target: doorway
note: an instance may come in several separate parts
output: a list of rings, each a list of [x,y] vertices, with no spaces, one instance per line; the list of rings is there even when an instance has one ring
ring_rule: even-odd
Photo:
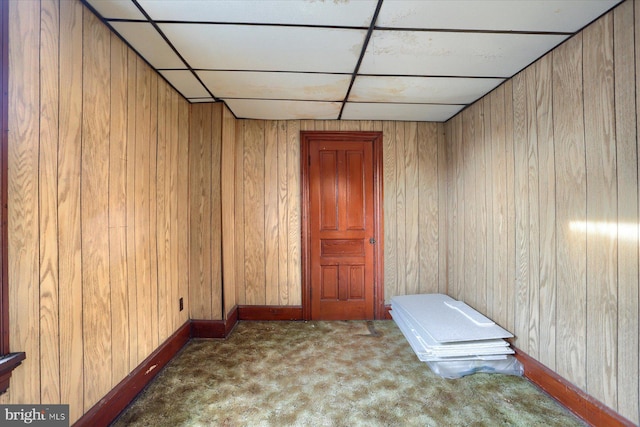
[[[382,203],[382,132],[337,132],[301,131],[302,212],[302,287],[303,318],[310,320],[363,320],[384,318]]]

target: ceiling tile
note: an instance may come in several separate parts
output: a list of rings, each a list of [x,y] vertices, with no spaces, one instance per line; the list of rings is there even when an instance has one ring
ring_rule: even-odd
[[[419,77],[381,76],[358,76],[355,81],[350,94],[349,101],[366,102],[430,103],[451,104],[463,104],[473,102],[503,82],[503,79],[478,78]]]
[[[224,100],[236,117],[243,118],[273,120],[304,119],[337,119],[341,108],[341,103],[335,102],[286,101],[278,100],[258,100],[236,99]]]
[[[462,109],[465,105],[445,105],[423,104],[404,104],[382,103],[358,103],[350,102],[345,105],[342,116],[343,120],[380,120],[403,121],[430,121],[441,122],[446,121]]]
[[[355,68],[366,34],[365,30],[329,29],[271,26],[218,25],[197,24],[163,24],[159,26],[194,69],[285,71],[340,72],[352,73]]]
[[[480,1],[476,0],[420,0],[396,0],[383,2],[376,24],[380,27],[442,29],[456,29],[516,31],[561,32],[574,32],[612,7],[621,0],[521,0],[517,1],[489,0]]]
[[[437,76],[461,76],[510,77],[567,38],[567,36],[549,35],[479,33],[416,32],[414,31],[374,31],[360,69],[362,74],[375,74]]]
[[[219,98],[252,98],[275,99],[304,100],[341,101],[346,95],[351,79],[350,75],[300,73],[248,72],[222,71],[199,71],[198,75],[213,94]]]
[[[107,19],[119,19],[142,20],[147,20],[144,16],[131,0],[86,0],[89,5],[90,5],[103,17]]]
[[[352,26],[369,27],[377,2],[376,0],[343,1],[328,1],[306,0],[299,1],[283,0],[272,1],[262,0],[220,0],[212,1],[192,0],[174,1],[138,0],[138,2],[154,20],[205,22],[257,23],[311,25]]]
[[[185,68],[185,65],[150,23],[126,22],[112,22],[111,24],[117,32],[118,32],[156,69],[169,68]]]
[[[210,95],[202,85],[189,70],[161,70],[160,73],[164,76],[166,80],[170,82],[176,90],[177,90],[186,98],[210,97]]]

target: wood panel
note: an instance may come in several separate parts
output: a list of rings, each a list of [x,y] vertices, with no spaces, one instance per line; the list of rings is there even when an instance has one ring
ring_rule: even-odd
[[[617,388],[618,410],[635,423],[639,423],[639,417],[631,414],[638,414],[640,397],[638,393],[639,363],[638,353],[628,349],[638,348],[639,329],[638,324],[638,289],[638,262],[639,250],[635,238],[639,236],[635,226],[638,222],[638,186],[637,103],[633,92],[628,89],[638,83],[633,82],[637,74],[634,62],[634,47],[640,51],[640,40],[634,41],[634,21],[640,24],[640,9],[636,3],[629,1],[614,10],[614,46],[616,141],[618,204],[618,222],[623,225],[618,231],[618,299],[617,322],[618,326],[617,357]],[[640,37],[636,29],[635,37]]]
[[[586,304],[586,233],[580,230],[572,230],[569,224],[586,222],[586,178],[582,82],[582,35],[580,34],[554,51],[553,98],[554,137],[564,143],[555,145],[556,177],[556,188],[557,242],[558,246],[557,271],[558,288],[557,299],[557,348],[556,369],[559,374],[570,379],[580,388],[586,388],[586,338],[585,334]]]
[[[613,42],[613,14],[608,14],[583,31],[583,77],[586,162],[587,198],[587,224],[604,224],[608,227],[617,222],[617,182],[614,101]],[[617,358],[617,273],[617,232],[612,235],[587,232],[587,301],[598,301],[597,305],[587,303],[586,331],[588,329],[586,368],[589,393],[609,406],[616,406]]]
[[[476,130],[478,126],[475,121],[477,106],[463,110],[462,117],[463,126],[462,145],[462,164],[463,190],[462,197],[464,201],[464,208],[461,220],[464,225],[464,240],[463,244],[464,250],[464,264],[462,268],[463,275],[461,279],[461,287],[458,292],[458,298],[467,301],[470,306],[477,308],[476,290],[477,286],[476,280],[477,252],[476,238],[477,222],[477,203],[475,199],[476,191],[476,165],[472,158],[476,156],[478,149],[482,147],[476,139]]]
[[[39,323],[40,314],[39,271],[39,238],[38,199],[39,181],[38,168],[40,123],[39,69],[40,4],[36,2],[23,2],[19,8],[13,2],[9,8],[9,40],[20,40],[20,45],[9,45],[9,87],[8,150],[8,259],[10,334],[11,350],[27,352],[27,359],[12,374],[9,399],[13,402],[41,402]]]
[[[222,103],[217,103],[212,105],[211,116],[210,120],[212,132],[211,141],[211,159],[208,166],[211,170],[211,180],[209,184],[211,201],[210,215],[211,245],[211,257],[209,262],[211,266],[211,315],[207,318],[214,319],[223,319],[222,304],[222,260],[221,207],[221,160],[222,138]]]
[[[110,104],[110,65],[110,33],[89,11],[85,9],[83,46],[86,50],[83,60],[83,121],[81,209],[81,224],[83,255],[82,263],[83,293],[83,339],[85,360],[84,367],[85,387],[84,406],[85,412],[110,390],[112,382],[110,369],[103,368],[111,365],[111,321],[109,256],[108,209],[108,191],[105,191],[104,184],[109,178],[109,133],[110,111],[103,107]]]
[[[186,279],[180,289],[172,282],[154,279],[153,271],[160,271],[157,248],[175,241],[159,231],[170,199],[186,213],[188,206],[188,181],[181,188],[179,205],[175,187],[166,184],[179,181],[178,164],[170,167],[162,150],[171,145],[177,155],[178,137],[189,140],[188,105],[118,38],[79,2],[49,0],[40,2],[10,2],[10,68],[9,215],[10,240],[9,259],[12,347],[27,353],[27,358],[13,374],[10,392],[2,397],[3,403],[70,403],[70,423],[75,422],[156,348],[188,318],[182,312],[181,323],[172,323],[177,304],[170,301],[178,295],[188,295]],[[178,277],[177,269],[186,270],[186,258],[179,258],[175,249],[175,262],[169,263],[164,277]],[[160,105],[162,95],[182,106],[181,121],[173,102]],[[169,228],[182,216],[172,212]],[[181,224],[183,234],[188,231],[188,219]],[[179,157],[189,152],[185,145]]]
[[[224,289],[223,313],[226,319],[229,313],[237,303],[236,297],[235,252],[235,160],[236,153],[235,138],[235,119],[228,108],[224,105],[222,115],[221,181],[222,249],[222,281]]]
[[[60,402],[75,402],[70,407],[70,420],[77,420],[83,412],[84,403],[82,320],[82,258],[80,216],[80,181],[77,177],[81,176],[82,110],[82,58],[83,6],[77,2],[60,2],[60,39],[59,50],[60,60],[59,86],[65,90],[59,90],[59,141],[64,141],[58,148],[58,193],[57,197],[58,209],[59,306],[60,344]],[[122,352],[126,357],[130,356],[126,346]],[[12,379],[12,387],[16,386]]]
[[[236,130],[236,149],[245,154],[236,158],[235,228],[236,284],[238,304],[267,305],[301,305],[300,272],[300,184],[299,133],[301,129],[310,130],[342,129],[342,123],[331,121],[264,121],[238,120]],[[445,291],[446,274],[439,278],[438,264],[445,265],[446,242],[439,240],[439,231],[443,226],[445,209],[438,206],[446,201],[441,193],[446,192],[444,175],[445,149],[443,125],[433,123],[364,121],[345,124],[350,129],[383,131],[383,153],[385,256],[385,297],[387,301],[394,295],[425,292]],[[256,238],[255,233],[262,233],[263,238]]]
[[[637,25],[640,20],[637,1],[626,1],[445,124],[447,143],[450,148],[447,158],[448,178],[447,213],[449,294],[460,295],[459,266],[465,265],[471,252],[460,246],[470,242],[487,254],[486,279],[476,279],[476,293],[487,293],[487,314],[516,334],[516,346],[569,381],[576,388],[637,424],[639,418],[638,341],[638,257],[640,236],[638,232],[638,98],[638,75],[640,44]],[[478,185],[478,168],[488,170],[485,181],[487,230],[486,242],[468,211],[482,209],[481,197],[460,198],[469,182]],[[477,155],[475,123],[469,112],[476,108],[484,109],[485,125],[489,117],[490,129],[479,142],[485,146],[485,158]],[[469,281],[464,283],[464,299],[474,303]]]
[[[40,60],[40,127],[39,190],[38,194],[40,241],[39,253],[40,275],[40,316],[41,402],[52,403],[60,403],[60,388],[59,365],[60,361],[58,312],[59,286],[58,245],[57,183],[58,173],[57,168],[59,108],[58,99],[59,57],[43,55]],[[41,6],[40,39],[40,49],[46,51],[57,48],[59,41],[59,5],[52,1],[44,1]]]

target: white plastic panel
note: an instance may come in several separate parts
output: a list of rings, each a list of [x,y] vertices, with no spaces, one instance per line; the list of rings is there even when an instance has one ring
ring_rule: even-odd
[[[367,74],[411,75],[422,76],[470,76],[493,77],[510,77],[564,40],[567,36],[549,35],[474,33],[417,32],[412,31],[375,31],[369,44],[360,69],[360,73]]]
[[[150,23],[126,22],[112,22],[111,25],[155,68],[185,68],[185,65]]]
[[[119,19],[142,20],[147,20],[144,16],[131,0],[87,0],[87,3],[91,5],[101,16],[107,19]]]
[[[472,321],[458,310],[446,305],[445,302],[452,303],[456,301],[445,294],[420,294],[416,295],[406,295],[392,297],[392,310],[400,309],[410,322],[418,325],[426,331],[433,339],[439,343],[482,340],[513,337],[513,335],[491,321],[481,326]],[[484,317],[478,312],[477,317]]]
[[[351,78],[349,75],[298,73],[246,72],[221,71],[199,71],[198,75],[215,96],[225,98],[253,98],[274,99],[342,101],[346,95]]]
[[[161,70],[160,72],[165,78],[168,81],[186,98],[210,97],[210,95],[202,85],[189,70]]]
[[[353,73],[364,42],[366,31],[360,30],[265,26],[188,24],[161,24],[160,27],[194,69],[235,70],[334,72]]]
[[[355,81],[348,101],[365,102],[430,103],[451,104],[466,104],[474,101],[493,89],[505,80],[501,79],[479,78],[416,77],[385,76],[358,76]]]
[[[343,110],[342,119],[349,120],[380,120],[403,121],[421,121],[444,122],[453,116],[462,109],[464,105],[413,104],[375,103],[360,103],[348,102]]]
[[[267,100],[229,99],[225,101],[233,113],[239,118],[246,118],[270,120],[317,119],[337,119],[342,104],[338,102],[319,102],[297,101]]]
[[[435,29],[456,29],[545,32],[575,32],[618,3],[621,0],[520,0],[516,1],[492,0],[479,1],[475,0],[394,0],[384,1],[375,24],[380,27]]]
[[[377,3],[376,0],[340,1],[298,0],[212,0],[208,1],[196,0],[169,1],[163,0],[138,0],[140,4],[154,20],[207,22],[260,23],[314,25],[351,26],[369,27]]]

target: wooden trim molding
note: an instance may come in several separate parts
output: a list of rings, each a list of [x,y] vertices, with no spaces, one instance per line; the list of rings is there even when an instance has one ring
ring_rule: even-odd
[[[302,316],[304,320],[311,320],[311,285],[310,276],[311,272],[309,248],[310,241],[309,218],[309,190],[308,186],[310,170],[309,160],[310,149],[309,145],[311,140],[317,137],[327,139],[346,140],[351,139],[361,141],[373,141],[373,175],[374,197],[374,236],[376,243],[373,250],[374,266],[374,319],[384,319],[385,314],[384,301],[384,265],[383,261],[384,247],[383,212],[383,133],[379,131],[370,132],[354,131],[300,131],[301,184],[301,228],[302,242],[301,246],[302,262]]]
[[[391,305],[390,304],[386,304],[385,306],[384,304],[384,314],[382,318],[385,320],[392,320],[392,317],[390,313],[391,309]]]
[[[94,427],[107,426],[117,418],[120,414],[146,386],[178,352],[190,340],[191,324],[188,320],[170,337],[126,377],[77,421],[73,427]]]
[[[238,306],[238,320],[257,321],[278,321],[293,320],[291,321],[303,320],[302,310],[302,306],[268,306],[246,305]]]
[[[191,331],[190,336],[193,338],[224,338],[228,337],[237,323],[239,318],[239,310],[238,306],[235,306],[227,315],[227,320],[199,320],[197,319],[191,320]]]
[[[519,349],[512,346],[516,352],[515,357],[523,364],[525,377],[535,384],[580,418],[590,425],[595,426],[605,426],[612,427],[621,426],[630,427],[636,425],[631,422],[580,389]]]

